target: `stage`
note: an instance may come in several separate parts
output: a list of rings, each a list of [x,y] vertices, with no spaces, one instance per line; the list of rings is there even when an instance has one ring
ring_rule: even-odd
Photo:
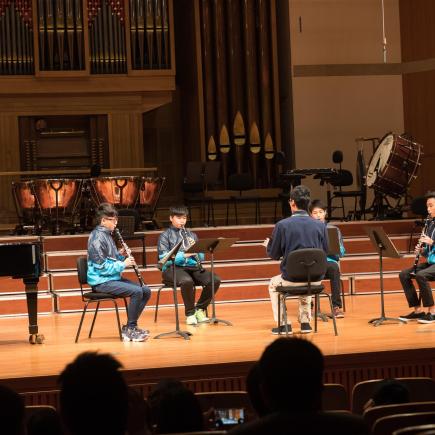
[[[87,336],[92,315],[88,314],[78,345],[74,341],[79,321],[79,313],[39,315],[39,329],[46,337],[43,345],[30,345],[27,340],[27,317],[0,318],[0,365],[1,381],[26,394],[27,403],[57,403],[56,377],[66,364],[83,351],[96,351],[110,353],[122,362],[129,384],[137,386],[146,395],[153,384],[163,377],[176,377],[185,381],[196,391],[231,389],[244,389],[244,377],[252,362],[258,359],[264,348],[276,338],[270,331],[274,325],[269,301],[217,304],[217,317],[231,321],[233,326],[203,324],[196,327],[181,327],[192,332],[192,338],[188,341],[180,337],[170,337],[156,340],[152,338],[143,343],[121,342],[117,336],[115,316],[113,312],[99,312],[92,339]],[[380,315],[380,296],[376,294],[346,296],[346,318],[337,320],[339,336],[334,336],[332,322],[319,322],[319,332],[302,336],[320,347],[326,358],[325,382],[337,382],[345,385],[349,393],[353,385],[360,380],[379,377],[426,376],[435,377],[435,324],[427,324],[389,322],[375,328],[367,321]],[[140,320],[140,327],[151,329],[151,337],[174,329],[174,308],[162,307],[159,311],[158,323],[153,323],[154,309],[146,309]],[[386,315],[392,317],[409,312],[403,293],[385,295]],[[295,319],[296,301],[290,300],[288,305],[295,336],[299,336],[299,326]],[[322,306],[326,312],[326,299],[322,299]],[[180,308],[181,319],[185,318]]]

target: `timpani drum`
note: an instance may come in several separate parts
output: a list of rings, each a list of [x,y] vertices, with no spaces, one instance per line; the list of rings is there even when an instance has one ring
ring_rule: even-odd
[[[25,226],[29,225],[34,227],[36,218],[37,212],[35,205],[35,200],[34,191],[33,180],[24,181],[12,182],[12,192],[17,215],[21,229]]]
[[[136,205],[138,198],[140,182],[141,182],[141,177],[131,176],[122,176],[118,177],[102,177],[90,179],[92,196],[97,206],[104,202],[109,203],[119,208],[128,208],[133,207]]]
[[[370,161],[367,172],[366,181],[367,187],[371,187],[376,191],[390,196],[398,198],[406,192],[412,180],[416,178],[416,174],[419,167],[422,154],[422,146],[399,135],[390,133],[386,135],[381,141],[374,153]]]
[[[64,227],[67,223],[73,227],[75,217],[78,211],[78,207],[81,197],[83,179],[37,179],[32,181],[37,205],[40,211],[42,227],[51,227],[53,234],[59,234],[61,226]]]

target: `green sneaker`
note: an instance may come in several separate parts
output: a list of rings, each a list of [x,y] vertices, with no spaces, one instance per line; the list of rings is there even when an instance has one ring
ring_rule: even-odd
[[[195,313],[195,317],[196,317],[198,323],[208,322],[209,320],[209,319],[206,315],[206,311],[202,309],[197,309]]]
[[[186,319],[186,324],[189,325],[197,325],[198,321],[196,316],[194,313],[193,315],[187,316]]]

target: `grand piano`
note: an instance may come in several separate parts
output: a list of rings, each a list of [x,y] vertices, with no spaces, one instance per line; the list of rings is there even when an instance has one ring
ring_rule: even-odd
[[[0,276],[10,276],[15,279],[22,279],[25,285],[29,323],[29,342],[32,344],[41,344],[44,340],[44,336],[38,333],[37,314],[37,298],[39,278],[42,272],[42,245],[39,241],[31,242],[7,243],[0,243]]]

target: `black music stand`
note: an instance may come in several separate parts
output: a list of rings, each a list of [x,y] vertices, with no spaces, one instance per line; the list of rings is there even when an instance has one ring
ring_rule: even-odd
[[[327,256],[340,256],[341,252],[340,248],[340,244],[338,228],[333,226],[327,226],[328,242],[328,251]],[[328,322],[328,316],[322,312],[318,312],[317,315],[323,322]],[[333,315],[333,313],[330,314]],[[344,307],[344,302],[343,305]]]
[[[211,264],[212,286],[212,297],[211,301],[212,309],[212,315],[210,319],[209,318],[209,323],[218,323],[220,322],[232,327],[232,323],[228,321],[216,318],[215,307],[215,290],[214,267],[214,253],[217,251],[221,251],[226,249],[233,245],[240,238],[210,238],[208,239],[203,239],[198,241],[187,250],[184,252],[189,253],[201,253],[208,252],[211,256]]]
[[[175,257],[181,246],[184,240],[180,240],[168,253],[164,258],[164,260],[159,261],[158,265],[160,269],[165,265],[167,261],[172,260],[173,270],[173,292],[175,312],[176,326],[175,332],[173,331],[159,334],[153,338],[158,339],[167,336],[174,335],[178,335],[182,337],[186,340],[190,340],[192,333],[188,331],[184,331],[180,330],[179,317],[178,310],[177,289],[176,274]]]
[[[383,257],[392,258],[400,258],[401,256],[385,232],[382,226],[365,226],[364,228],[370,239],[373,245],[379,254],[380,278],[381,311],[380,317],[372,319],[368,322],[377,327],[385,321],[398,321],[403,323],[407,323],[405,321],[399,318],[394,318],[386,317],[385,312],[384,296],[383,277]]]

